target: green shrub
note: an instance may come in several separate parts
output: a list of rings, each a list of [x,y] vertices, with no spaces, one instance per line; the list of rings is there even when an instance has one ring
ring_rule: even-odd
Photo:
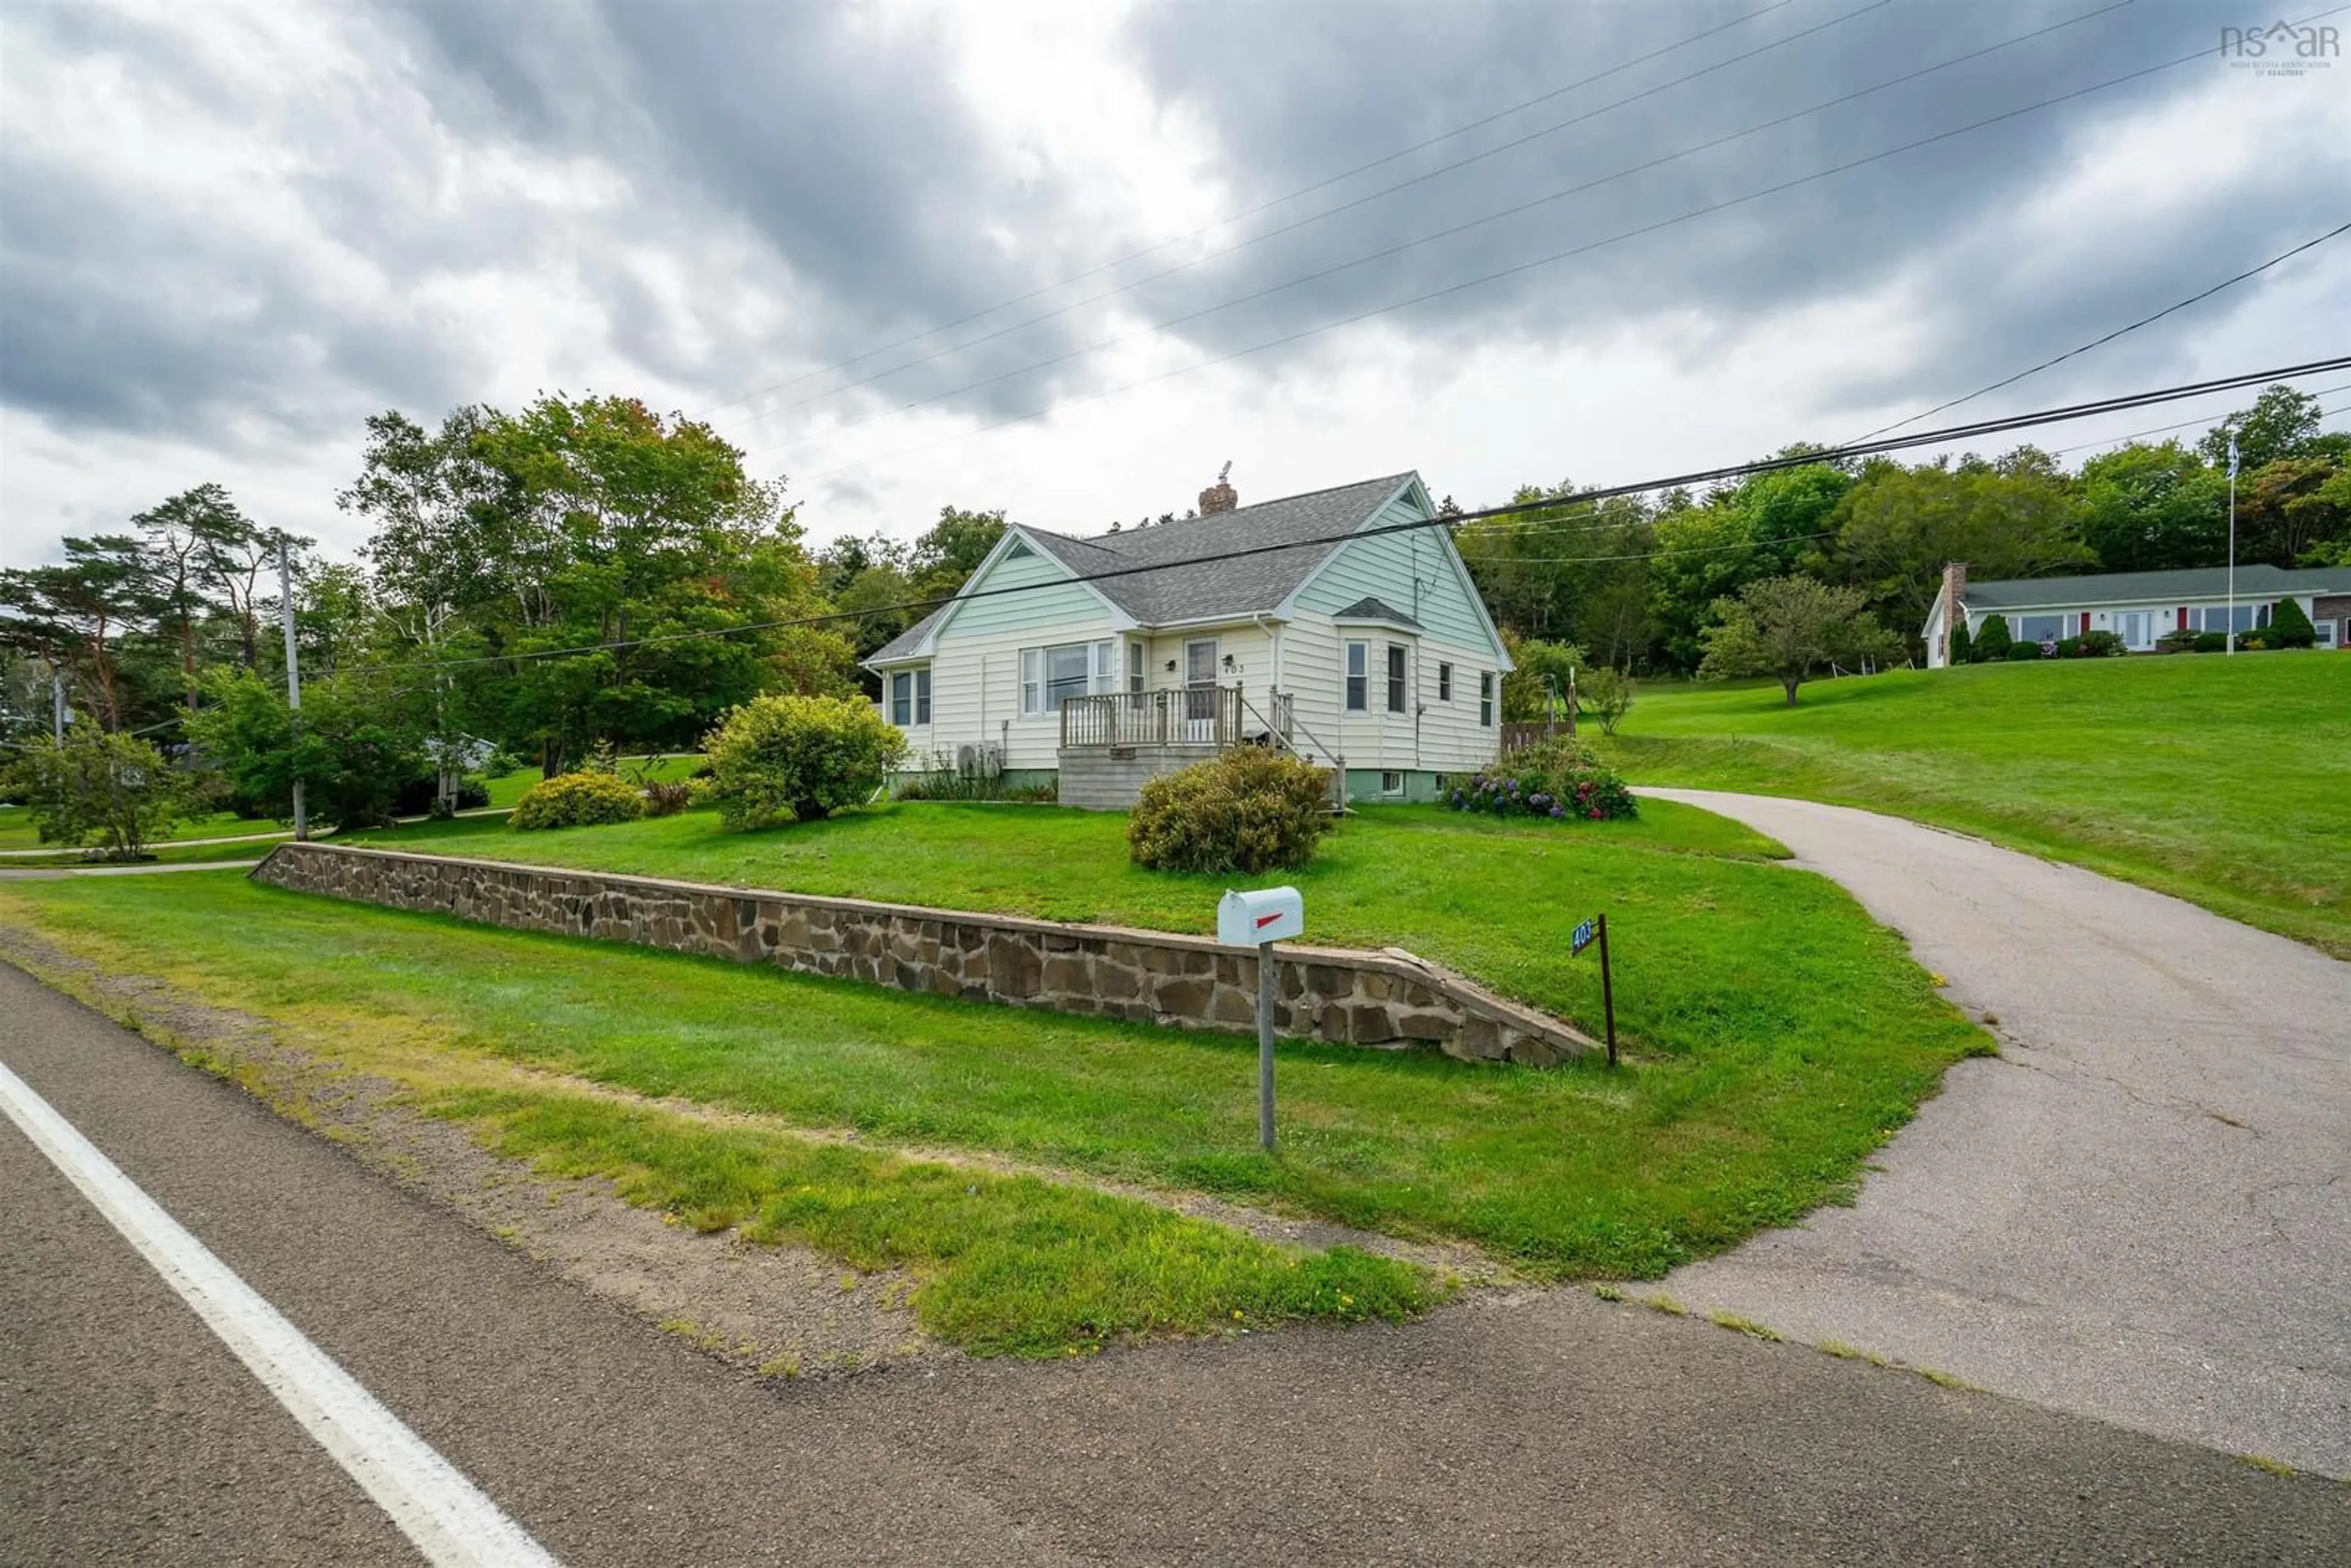
[[[1622,719],[1635,700],[1636,687],[1631,677],[1621,671],[1605,665],[1584,670],[1578,677],[1577,691],[1578,707],[1597,718],[1604,734],[1614,737]]]
[[[2223,652],[2227,650],[2229,640],[2227,633],[2217,632],[2202,632],[2195,634],[2192,643],[2193,651],[2199,653]]]
[[[904,735],[865,702],[843,698],[767,695],[733,708],[705,740],[704,750],[712,773],[704,796],[719,806],[726,827],[737,830],[765,827],[784,820],[813,821],[873,798],[906,749]]]
[[[643,813],[643,804],[634,789],[609,772],[581,771],[545,779],[528,789],[518,800],[507,821],[510,830],[531,831],[633,821]]]
[[[666,817],[683,811],[692,800],[692,786],[685,782],[653,781],[644,786],[644,814],[651,817]]]
[[[1302,866],[1311,859],[1319,838],[1332,827],[1330,774],[1294,756],[1259,747],[1237,747],[1214,758],[1153,779],[1144,786],[1130,819],[1127,835],[1133,862],[1146,868],[1201,873],[1253,874]]]
[[[1959,616],[1950,629],[1948,661],[1952,666],[1970,663],[1973,656],[1971,642],[1964,616]]]
[[[1995,662],[2008,658],[2013,645],[2011,632],[2003,615],[1995,613],[1987,617],[1975,636],[1971,655],[1976,662]]]
[[[2055,645],[2055,656],[2061,658],[2073,658],[2082,656],[2085,651],[2084,641],[2080,636],[2059,639]]]
[[[1619,820],[1637,816],[1637,802],[1619,776],[1600,764],[1589,750],[1575,740],[1556,738],[1507,753],[1493,768],[1468,776],[1451,776],[1440,781],[1440,803],[1452,810],[1503,816],[1543,817],[1557,820]]]
[[[2193,651],[2196,634],[2184,628],[2176,628],[2163,633],[2155,643],[2156,651],[2160,653],[2180,653]]]
[[[95,838],[103,859],[143,859],[147,843],[185,815],[190,782],[143,739],[78,724],[67,732],[62,743],[43,736],[24,744],[0,778],[0,795],[21,802],[42,842],[80,846]]]
[[[2283,648],[2312,648],[2316,643],[2315,628],[2296,600],[2290,597],[2279,600],[2273,612],[2270,634],[2276,645]]]
[[[2043,655],[2040,644],[2028,641],[2016,641],[2006,643],[2002,657],[2009,662],[2022,662],[2040,659]]]
[[[2082,635],[2077,641],[2079,656],[2091,657],[2105,657],[2120,656],[2127,651],[2119,633],[2105,630],[2094,630]]]

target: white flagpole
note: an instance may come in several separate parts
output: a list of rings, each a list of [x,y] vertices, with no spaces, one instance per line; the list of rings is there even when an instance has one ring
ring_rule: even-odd
[[[2239,455],[2236,435],[2231,432],[2228,451],[2229,493],[2228,554],[2228,639],[2225,654],[2231,657],[2236,651],[2238,636],[2234,622],[2236,598],[2234,584],[2234,553],[2236,503],[2236,485],[2239,467]]]

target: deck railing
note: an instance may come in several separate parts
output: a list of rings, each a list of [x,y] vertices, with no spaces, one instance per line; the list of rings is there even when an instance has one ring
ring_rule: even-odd
[[[1244,738],[1242,688],[1237,685],[1196,687],[1134,693],[1119,693],[1064,697],[1060,709],[1061,748],[1233,745]]]

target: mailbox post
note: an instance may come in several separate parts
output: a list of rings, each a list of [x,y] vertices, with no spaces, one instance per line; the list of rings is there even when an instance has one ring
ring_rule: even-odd
[[[1228,946],[1255,947],[1258,956],[1259,1111],[1260,1147],[1269,1155],[1274,1150],[1274,1052],[1277,997],[1275,941],[1303,935],[1302,897],[1294,887],[1281,887],[1252,892],[1228,891],[1218,904],[1218,941]]]

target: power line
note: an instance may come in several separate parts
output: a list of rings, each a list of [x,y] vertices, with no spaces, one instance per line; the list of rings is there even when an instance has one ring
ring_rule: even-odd
[[[2210,51],[2201,49],[2079,89],[1719,202],[1265,341],[1110,388],[1050,403],[984,424],[805,476],[807,482],[856,470],[1045,416],[1060,410],[1096,402],[1311,338],[1419,304],[1457,294],[1808,184],[2205,58]]]
[[[2057,456],[2098,446],[2117,446],[2147,435],[2164,434],[2213,423],[2210,415],[2102,439],[2048,450],[2051,456]],[[2334,386],[2312,390],[2307,395],[2315,398],[2351,389],[2351,383],[2341,383]],[[2320,418],[2330,417],[2351,407],[2347,404],[2338,408],[2320,410]],[[2226,418],[2225,411],[2220,417]]]
[[[1367,204],[1593,119],[1791,44],[1889,5],[1893,0],[1872,0],[1861,7],[1741,54],[1630,95],[1520,137],[1301,218],[1186,260],[983,334],[805,398],[780,409],[766,411],[728,427],[732,428],[777,413],[789,413],[896,374],[979,346],[1165,278],[1256,246],[1272,239]],[[1858,92],[1707,143],[1619,172],[1489,216],[1449,229],[1327,269],[1293,279],[1290,282],[1157,324],[1145,331],[1160,330],[1312,280],[1444,237],[1582,191],[1734,140],[1863,95]],[[1102,342],[967,386],[920,399],[831,429],[828,434],[859,426],[1009,378],[1054,365],[1077,355],[1097,352],[1145,335],[1137,333]],[[2108,4],[2074,22],[2133,4],[2133,0],[2110,0]],[[2069,21],[2039,30],[2043,33],[2073,24]],[[1959,57],[1960,60],[1975,57],[1971,55]]]
[[[1092,583],[1436,528],[1452,528],[1468,522],[1666,489],[1680,488],[1792,467],[1949,443],[1991,434],[2066,421],[2334,371],[2351,369],[2351,353],[2337,358],[2281,367],[1906,435],[1584,490],[1571,497],[1545,497],[1476,510],[1288,541],[1244,547],[1182,560],[1110,569],[1051,580],[770,621],[547,650],[348,667],[341,674],[360,674],[411,669],[446,669],[479,664],[507,664],[853,621],[882,614],[935,611],[951,603],[1004,597],[1075,583]]]
[[[1471,219],[1233,298],[1149,324],[1142,329],[1102,340],[831,426],[822,434],[827,438],[996,384],[1148,338],[1152,335],[1477,229],[1792,122],[2128,6],[2134,0],[2111,0],[2097,9],[2011,37],[1757,123]],[[985,337],[896,367],[906,370],[1102,300],[1188,267],[1231,254],[1283,231],[1278,230],[1028,319]],[[849,385],[857,387],[896,372],[893,370]]]
[[[1770,539],[1748,539],[1705,546],[1680,547],[1626,554],[1574,557],[1465,556],[1463,559],[1494,565],[1522,564],[1597,564],[1654,559],[1675,556],[1746,550],[1752,551],[1771,549],[1782,544],[1833,538],[1838,530],[1828,529],[1804,534],[1779,537]]]
[[[2189,307],[2318,246],[2351,231],[2351,221],[2300,244],[2260,264],[2151,314],[1993,383],[1868,432],[1861,439],[1867,439],[1938,413],[2011,385],[2028,377],[2104,345]]]
[[[1670,44],[1416,142],[1246,209],[1228,214],[1195,229],[1121,256],[969,314],[715,406],[713,411],[736,406],[912,344],[1008,308],[1253,216],[1507,118],[1753,21],[1792,4],[1794,0],[1774,0],[1754,10]]]

